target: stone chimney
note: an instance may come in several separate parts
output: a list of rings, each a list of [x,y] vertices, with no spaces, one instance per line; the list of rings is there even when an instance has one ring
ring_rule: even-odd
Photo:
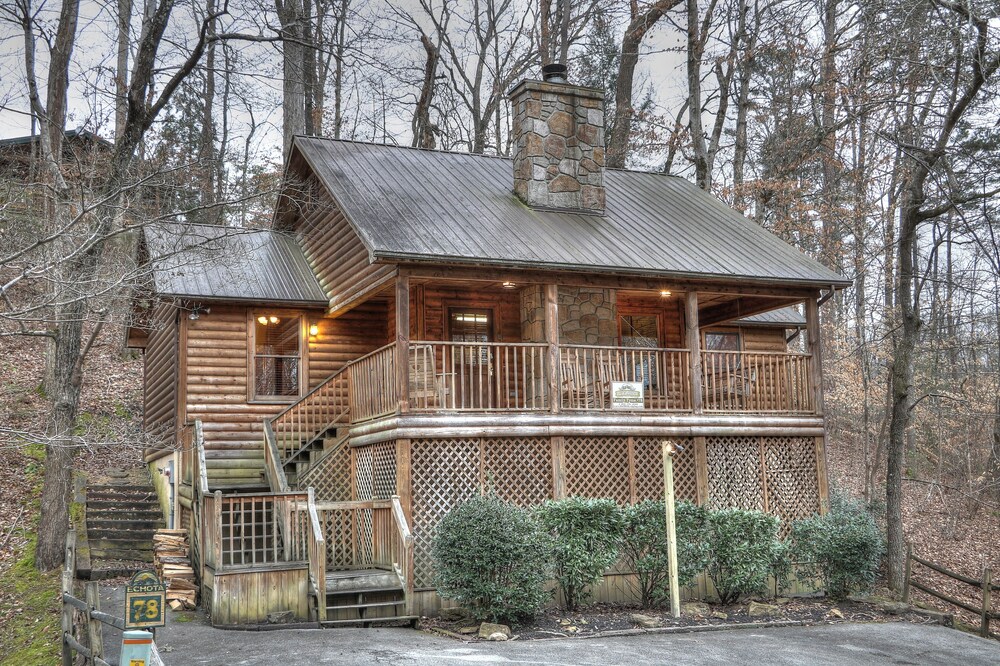
[[[545,81],[523,80],[508,92],[513,112],[514,164],[514,193],[530,207],[571,210],[594,214],[603,214],[605,207],[605,192],[603,174],[605,160],[604,125],[604,98],[602,90],[567,84],[565,65],[550,65],[543,68]]]

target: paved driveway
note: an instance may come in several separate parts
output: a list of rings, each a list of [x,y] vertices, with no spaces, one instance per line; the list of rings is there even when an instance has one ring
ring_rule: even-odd
[[[158,631],[157,642],[167,666],[288,666],[326,664],[399,664],[409,666],[461,666],[465,664],[523,664],[555,666],[686,664],[831,664],[940,664],[950,666],[997,666],[1000,662],[1000,643],[938,626],[900,622],[883,624],[847,624],[675,634],[651,634],[602,638],[466,644],[436,635],[405,629],[346,629],[259,631],[227,631],[210,628],[201,614],[170,614],[168,626]],[[114,596],[102,595],[104,609],[116,611]],[[121,639],[109,634],[104,638],[108,649]],[[191,622],[177,622],[183,616],[192,617]]]

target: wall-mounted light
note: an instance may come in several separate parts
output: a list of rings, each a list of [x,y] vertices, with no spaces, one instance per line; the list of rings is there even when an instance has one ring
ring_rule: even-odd
[[[257,319],[258,323],[265,326],[268,324],[268,320],[266,316],[259,316]]]
[[[210,313],[210,308],[199,306],[195,306],[189,311],[188,318],[193,321],[198,320],[201,314],[206,314]]]
[[[517,287],[516,283],[515,283],[511,281],[504,281],[501,286],[505,289],[514,289]]]
[[[309,327],[308,331],[310,336],[314,337],[318,336],[319,332],[319,326],[316,324],[311,324]]]
[[[660,291],[660,294],[661,298],[666,298],[670,297],[673,293],[669,290],[665,290],[665,289]]]
[[[280,319],[274,315],[270,315],[268,319],[271,324],[275,324],[279,323]]]

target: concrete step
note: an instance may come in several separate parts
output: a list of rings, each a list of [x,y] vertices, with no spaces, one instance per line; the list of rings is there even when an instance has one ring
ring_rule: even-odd
[[[100,568],[100,560],[122,560],[124,559],[145,562],[153,562],[153,554],[152,550],[132,550],[110,549],[91,549],[91,556],[95,563],[92,571]]]
[[[157,530],[162,528],[162,520],[133,519],[130,515],[125,515],[121,517],[113,516],[107,516],[101,513],[100,517],[94,517],[88,516],[87,524],[88,532],[92,530],[107,529],[130,530]]]
[[[88,499],[87,504],[88,513],[97,513],[101,512],[118,513],[134,513],[138,512],[139,514],[154,513],[157,515],[162,515],[159,503],[154,501],[148,502],[130,502],[114,500],[92,500]]]

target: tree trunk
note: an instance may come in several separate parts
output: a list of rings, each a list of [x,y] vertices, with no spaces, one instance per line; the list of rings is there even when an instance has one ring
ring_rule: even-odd
[[[632,18],[622,39],[621,54],[615,92],[615,112],[611,124],[606,154],[606,165],[610,168],[624,168],[628,157],[634,111],[632,104],[635,68],[638,62],[640,46],[645,35],[666,12],[679,4],[682,0],[659,0],[640,15],[633,4]]]
[[[301,0],[275,0],[278,17],[281,24],[283,76],[283,158],[287,161],[293,136],[306,133],[305,99],[305,49],[302,44],[303,36],[303,8]]]

